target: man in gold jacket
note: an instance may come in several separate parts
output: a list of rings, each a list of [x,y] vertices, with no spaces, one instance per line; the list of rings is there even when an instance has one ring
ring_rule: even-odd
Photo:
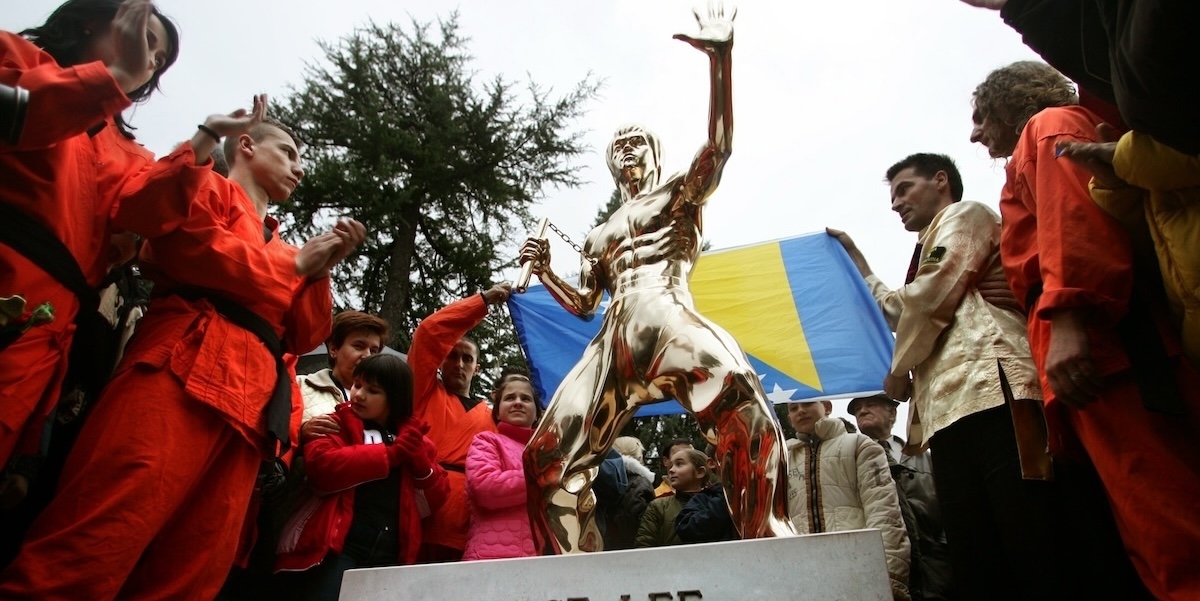
[[[1060,457],[1052,464],[1047,449],[1039,383],[1026,334],[1026,321],[1008,292],[999,253],[1000,218],[993,210],[977,202],[961,202],[964,184],[954,162],[944,155],[915,154],[893,165],[886,173],[891,192],[891,209],[900,215],[906,230],[919,233],[919,243],[904,286],[893,291],[872,273],[863,255],[844,231],[828,230],[845,247],[897,336],[892,366],[882,386],[888,397],[906,401],[911,395],[906,454],[930,448],[937,497],[940,502],[959,596],[971,599],[1025,599],[1106,598],[1126,584],[1136,589],[1136,578],[1123,554],[1097,481],[1087,465],[1069,465]]]

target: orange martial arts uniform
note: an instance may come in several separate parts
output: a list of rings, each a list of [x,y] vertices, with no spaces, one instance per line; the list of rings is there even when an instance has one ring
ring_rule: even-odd
[[[131,104],[101,61],[63,69],[43,51],[20,36],[0,31],[0,82],[30,89],[30,100],[24,131],[16,146],[0,146],[0,209],[18,211],[40,224],[66,246],[90,286],[97,287],[108,272],[112,216],[122,212],[127,228],[147,238],[176,227],[187,215],[188,202],[203,178],[187,169],[195,160],[189,144],[155,164],[153,155],[119,133],[111,117]],[[35,327],[0,352],[0,466],[5,465],[13,452],[36,455],[46,418],[56,402],[66,367],[79,301],[75,294],[24,256],[0,242],[0,296],[23,295],[30,309],[47,301],[54,307],[55,321]],[[131,195],[147,188],[180,193]]]
[[[1118,324],[1126,315],[1135,286],[1130,241],[1120,224],[1094,204],[1087,189],[1091,175],[1068,159],[1055,157],[1055,143],[1060,140],[1094,142],[1099,118],[1082,107],[1061,107],[1042,110],[1026,124],[1007,167],[1007,180],[1000,202],[1002,217],[1001,255],[1014,295],[1027,301],[1029,339],[1045,395],[1046,411],[1055,450],[1069,452],[1074,440],[1081,443],[1104,484],[1124,545],[1147,588],[1160,600],[1200,600],[1200,572],[1195,565],[1200,553],[1200,522],[1195,511],[1200,492],[1200,378],[1183,357],[1174,333],[1159,320],[1157,328],[1166,351],[1167,372],[1175,375],[1187,414],[1184,418],[1146,410],[1141,392],[1131,370],[1130,352],[1145,353],[1145,348],[1125,348],[1117,332]],[[1059,309],[1085,310],[1090,356],[1103,385],[1100,397],[1080,410],[1057,401],[1043,369],[1051,339],[1050,314]]]
[[[445,547],[461,552],[466,545],[469,520],[466,490],[465,463],[468,449],[477,432],[497,430],[488,405],[481,402],[468,411],[459,397],[447,390],[438,377],[439,368],[457,342],[486,317],[488,306],[482,295],[474,295],[450,304],[424,319],[415,331],[408,355],[408,361],[413,373],[414,387],[414,416],[430,424],[428,436],[436,445],[438,462],[447,470],[450,489],[446,502],[423,522],[423,544]]]
[[[0,577],[0,599],[77,600],[138,599],[211,600],[221,588],[233,560],[261,460],[274,454],[268,445],[265,410],[276,383],[276,360],[259,338],[220,315],[206,298],[186,300],[173,291],[203,289],[256,313],[279,334],[286,352],[301,353],[317,346],[331,331],[332,301],[328,277],[312,280],[295,275],[296,248],[279,240],[276,220],[266,218],[267,241],[253,202],[237,184],[210,172],[193,204],[188,221],[174,231],[147,242],[142,252],[143,271],[155,284],[154,295],[113,381],[100,397],[65,466],[57,496],[34,524],[17,560]]]

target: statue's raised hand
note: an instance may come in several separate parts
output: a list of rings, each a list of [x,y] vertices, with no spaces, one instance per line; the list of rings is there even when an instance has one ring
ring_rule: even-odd
[[[707,51],[712,51],[722,47],[727,47],[733,43],[733,24],[737,11],[735,7],[731,7],[727,17],[724,5],[720,2],[709,1],[706,11],[703,12],[698,8],[692,10],[701,30],[695,35],[683,34],[677,34],[672,38],[684,41],[696,48]]]

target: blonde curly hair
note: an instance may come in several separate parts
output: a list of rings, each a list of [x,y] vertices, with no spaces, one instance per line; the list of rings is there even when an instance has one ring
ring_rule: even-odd
[[[1018,135],[1033,115],[1048,107],[1078,105],[1079,99],[1075,85],[1063,75],[1045,63],[1034,61],[1019,61],[993,71],[975,89],[971,100],[977,123],[988,117],[997,124],[1012,128]]]

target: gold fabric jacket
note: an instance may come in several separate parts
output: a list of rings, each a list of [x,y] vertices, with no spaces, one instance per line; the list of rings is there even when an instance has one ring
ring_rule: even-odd
[[[1015,398],[1042,399],[1042,395],[1027,338],[1025,316],[993,305],[982,298],[975,284],[986,276],[1004,276],[999,254],[1000,230],[999,216],[986,205],[965,200],[944,208],[920,234],[922,258],[913,282],[893,291],[872,274],[866,281],[897,338],[891,373],[896,376],[913,373],[913,398],[909,413],[907,454],[928,448],[928,440],[941,429],[965,416],[1004,404],[996,365],[1000,360]]]

